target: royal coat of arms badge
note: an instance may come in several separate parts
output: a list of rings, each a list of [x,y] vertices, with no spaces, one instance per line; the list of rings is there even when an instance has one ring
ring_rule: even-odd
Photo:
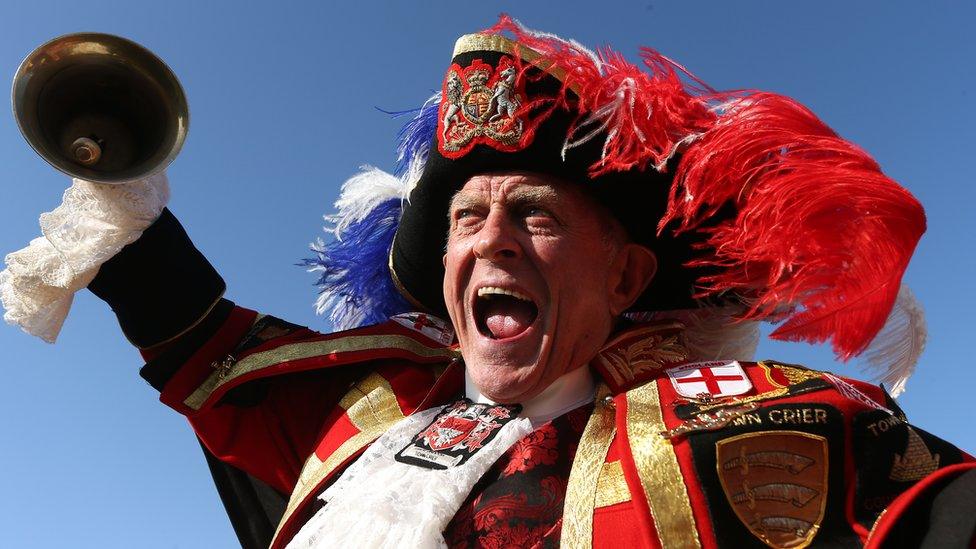
[[[479,142],[505,152],[512,152],[523,147],[522,139],[526,124],[526,107],[524,85],[520,80],[520,72],[511,57],[504,56],[495,67],[476,59],[465,68],[455,64],[449,69],[443,86],[439,120],[439,142],[441,154],[449,158],[457,158],[465,154]]]

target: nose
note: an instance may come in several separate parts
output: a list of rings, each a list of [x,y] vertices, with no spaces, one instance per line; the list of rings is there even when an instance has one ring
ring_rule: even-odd
[[[476,241],[473,247],[473,251],[476,258],[494,261],[510,258],[517,258],[521,253],[521,248],[517,240],[515,232],[516,229],[501,210],[491,210],[480,230]]]

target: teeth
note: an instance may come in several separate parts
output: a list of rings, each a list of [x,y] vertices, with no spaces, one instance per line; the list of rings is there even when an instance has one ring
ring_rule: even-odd
[[[518,292],[495,287],[483,287],[478,289],[477,294],[480,297],[491,295],[507,295],[528,302],[532,302],[531,298]]]

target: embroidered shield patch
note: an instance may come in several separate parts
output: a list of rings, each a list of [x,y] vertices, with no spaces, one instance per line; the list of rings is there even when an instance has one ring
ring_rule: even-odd
[[[717,469],[722,488],[729,503],[736,515],[754,535],[772,548],[800,548],[809,546],[824,519],[828,481],[828,446],[825,437],[797,431],[764,431],[736,436],[716,442]]]
[[[476,404],[466,398],[447,407],[423,430],[414,437],[412,441],[394,457],[397,461],[432,469],[444,469],[461,465],[492,440],[504,425],[516,417],[521,410],[521,405],[502,405]]]

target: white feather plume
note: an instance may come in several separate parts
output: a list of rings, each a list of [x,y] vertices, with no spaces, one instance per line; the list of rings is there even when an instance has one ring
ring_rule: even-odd
[[[759,322],[739,319],[744,310],[741,306],[729,305],[691,309],[630,313],[625,316],[635,321],[670,320],[677,320],[686,327],[681,336],[681,342],[689,351],[692,358],[698,360],[734,360],[749,361],[753,360],[760,339]]]
[[[337,213],[325,216],[326,221],[333,225],[331,230],[340,240],[344,231],[352,224],[362,220],[374,209],[380,204],[392,199],[405,200],[410,189],[408,182],[389,173],[369,165],[363,165],[360,172],[349,179],[342,185],[339,199],[334,203]]]
[[[521,23],[519,19],[512,19],[512,22],[523,32],[531,36],[538,38],[548,39],[560,42],[568,48],[575,50],[589,57],[596,67],[602,71],[603,66],[603,62],[597,54],[583,45],[583,44],[573,39],[566,39],[551,33],[530,28]]]
[[[900,288],[895,304],[884,326],[860,357],[858,363],[861,370],[885,386],[894,398],[904,392],[909,377],[914,373],[917,363],[924,349],[927,336],[927,330],[923,308],[907,285],[902,284]]]
[[[426,156],[413,155],[407,165],[407,167],[401,177],[402,191],[402,196],[403,200],[409,201],[409,195],[417,185],[420,179],[423,174],[427,159]]]
[[[606,132],[601,158],[605,158],[607,149],[615,136],[619,133],[626,119],[630,120],[631,127],[640,141],[644,142],[645,138],[639,127],[633,122],[633,118],[620,116],[621,112],[633,112],[637,93],[635,81],[631,78],[624,78],[613,95],[614,99],[591,112],[574,130],[565,140],[561,153],[563,161],[565,160],[566,152],[571,149],[585,144],[602,133]],[[582,136],[576,137],[576,134],[586,131]],[[613,122],[614,126],[610,127]]]

